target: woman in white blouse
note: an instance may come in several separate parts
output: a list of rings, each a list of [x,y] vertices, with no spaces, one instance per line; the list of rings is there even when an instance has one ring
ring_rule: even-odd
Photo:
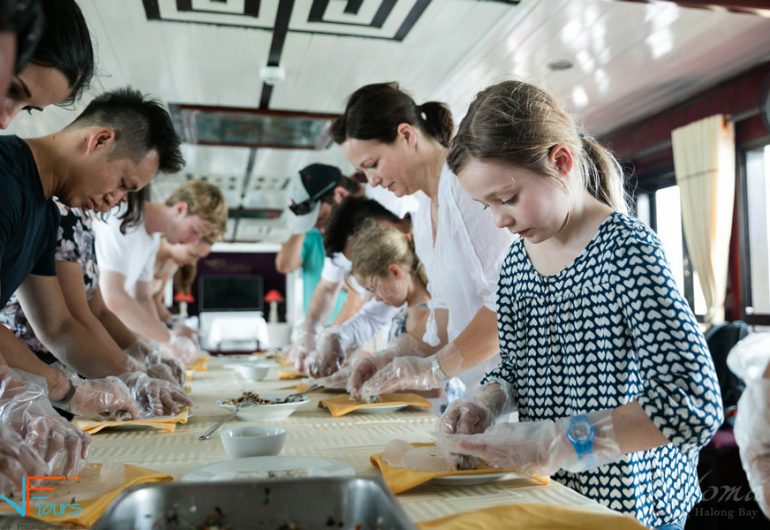
[[[449,109],[441,103],[429,102],[419,105],[395,83],[365,85],[350,96],[344,113],[333,125],[332,134],[350,162],[365,173],[370,184],[387,189],[399,197],[415,194],[420,206],[413,216],[413,233],[417,255],[427,271],[432,309],[445,308],[448,312],[448,344],[431,356],[400,355],[394,358],[373,357],[353,368],[364,385],[350,390],[368,397],[401,389],[429,389],[441,387],[447,378],[458,375],[467,387],[477,386],[485,370],[494,366],[498,358],[495,292],[501,263],[514,236],[496,228],[492,216],[466,193],[445,163],[454,126]],[[436,346],[438,339],[429,329],[423,341]]]

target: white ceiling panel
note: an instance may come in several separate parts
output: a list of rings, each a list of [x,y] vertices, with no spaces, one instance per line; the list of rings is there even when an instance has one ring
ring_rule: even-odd
[[[356,13],[346,12],[347,0],[295,0],[283,19],[278,0],[255,2],[240,0],[191,0],[189,10],[175,0],[77,0],[89,25],[98,55],[98,73],[92,88],[74,109],[49,108],[41,115],[19,116],[8,132],[32,137],[55,131],[69,123],[89,100],[104,90],[131,85],[171,103],[256,108],[265,103],[269,109],[319,113],[340,113],[349,94],[364,84],[396,80],[419,101],[446,101],[459,121],[475,93],[492,83],[517,76],[546,87],[578,115],[589,132],[599,135],[670,106],[770,57],[770,18],[680,7],[668,2],[637,3],[614,0],[523,0],[517,5],[477,0],[399,0],[363,0]],[[339,165],[347,174],[352,170],[337,146],[323,151],[263,149],[184,145],[188,165],[181,174],[155,179],[153,197],[163,198],[189,177],[204,177],[221,185],[233,208],[277,209],[287,205],[287,180],[308,163],[319,162]],[[284,217],[276,220],[244,219],[229,226],[230,235],[251,242],[265,238],[274,242],[289,234]],[[287,74],[285,80],[266,92],[259,71],[267,63],[272,45],[274,57]],[[574,67],[556,72],[547,66],[556,61],[569,61]]]

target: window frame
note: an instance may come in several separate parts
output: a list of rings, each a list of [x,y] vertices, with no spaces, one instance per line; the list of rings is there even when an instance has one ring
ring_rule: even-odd
[[[635,209],[638,196],[643,194],[647,196],[650,209],[650,226],[657,235],[658,230],[657,223],[657,210],[655,193],[659,190],[677,185],[674,166],[669,165],[637,178],[637,184],[632,191],[633,205]],[[703,324],[705,315],[695,313],[694,290],[694,276],[685,235],[682,229],[683,258],[684,268],[683,274],[684,280],[684,290],[683,294],[698,322]]]
[[[770,134],[747,142],[739,146],[736,162],[736,169],[737,175],[736,184],[737,208],[739,205],[738,226],[738,245],[739,249],[741,286],[740,292],[741,302],[739,307],[741,320],[752,326],[770,326],[770,313],[747,312],[747,309],[752,306],[751,254],[748,243],[749,237],[749,226],[747,170],[747,163],[748,153],[770,145]]]

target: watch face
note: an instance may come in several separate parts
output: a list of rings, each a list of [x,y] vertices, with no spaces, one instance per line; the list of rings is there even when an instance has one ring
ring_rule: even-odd
[[[589,421],[585,420],[579,420],[572,423],[570,427],[569,436],[571,439],[578,442],[591,440],[592,436],[593,427]]]

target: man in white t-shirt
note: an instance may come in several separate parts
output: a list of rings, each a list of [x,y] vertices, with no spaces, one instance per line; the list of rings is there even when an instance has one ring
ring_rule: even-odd
[[[163,343],[171,343],[176,353],[185,358],[197,349],[189,347],[194,334],[191,329],[183,327],[170,331],[160,319],[152,299],[152,284],[154,263],[162,234],[171,243],[197,243],[204,240],[213,243],[224,233],[227,219],[227,208],[224,196],[218,187],[202,181],[189,181],[179,188],[163,203],[145,204],[143,221],[122,233],[120,227],[121,223],[114,214],[105,222],[95,222],[97,260],[100,268],[100,285],[105,303],[110,310],[119,316],[132,331],[148,339]]]

